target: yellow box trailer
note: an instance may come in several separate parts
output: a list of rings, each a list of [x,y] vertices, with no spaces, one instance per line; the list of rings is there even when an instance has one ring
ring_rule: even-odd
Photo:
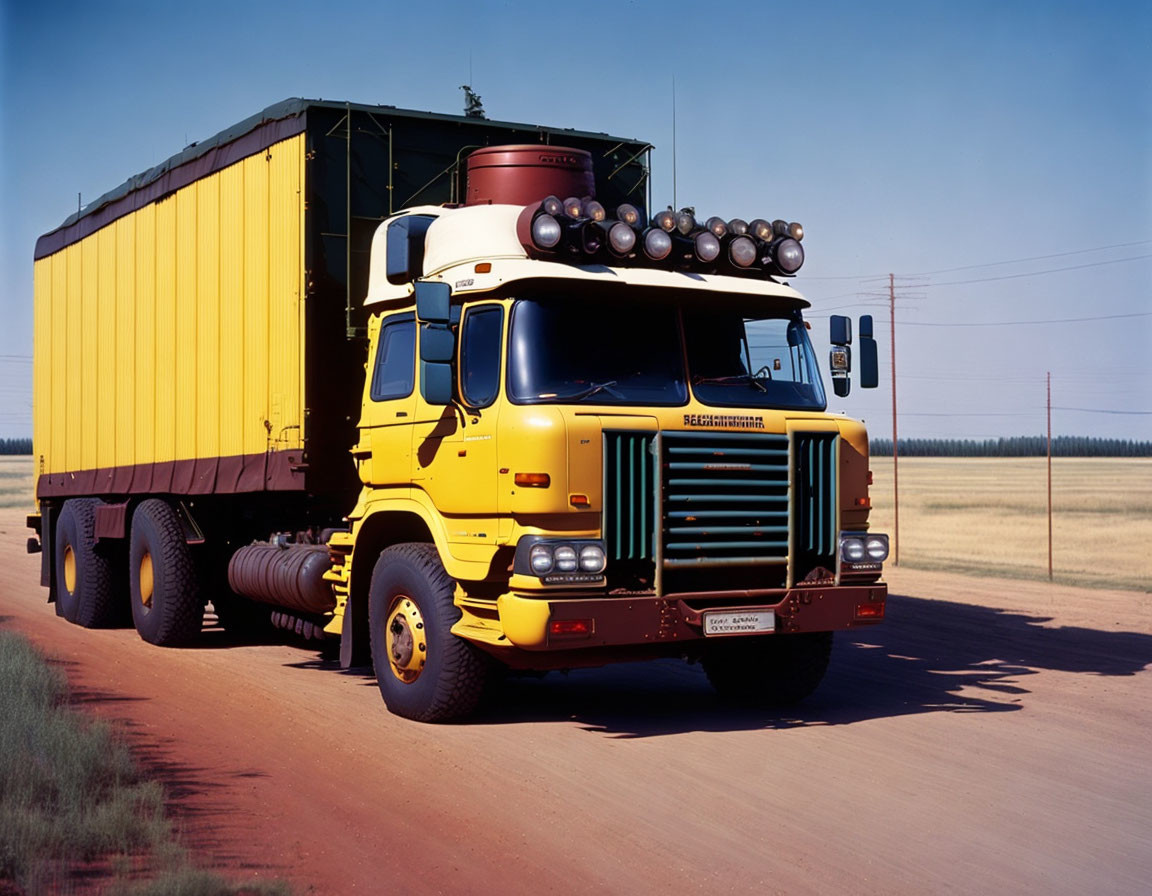
[[[290,99],[194,146],[107,194],[38,241],[35,254],[34,440],[42,578],[60,616],[86,627],[132,622],[144,640],[160,645],[185,644],[199,633],[207,603],[232,631],[270,625],[339,645],[342,666],[372,662],[383,699],[397,714],[432,722],[469,713],[493,667],[544,670],[670,655],[699,659],[720,691],[771,702],[798,700],[820,684],[835,631],[882,621],[887,537],[868,532],[868,446],[863,425],[829,413],[803,313],[808,304],[789,282],[803,264],[803,227],[780,220],[697,219],[691,208],[646,214],[649,144],[606,135],[342,103]],[[851,325],[834,318],[831,378],[838,394],[848,393]],[[861,319],[862,385],[874,385],[876,361],[870,319]]]

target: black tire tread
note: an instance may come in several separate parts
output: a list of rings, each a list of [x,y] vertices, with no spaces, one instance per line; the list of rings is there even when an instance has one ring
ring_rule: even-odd
[[[143,639],[158,646],[175,646],[188,643],[201,631],[203,608],[198,570],[184,537],[183,529],[174,509],[162,499],[148,499],[140,504],[133,515],[130,572],[132,583],[132,608],[137,630]],[[154,583],[153,608],[144,616],[140,607],[138,573],[140,544],[137,538],[147,538],[149,550],[153,557]],[[155,531],[151,538],[146,530],[150,527]]]
[[[57,576],[61,614],[69,621],[86,628],[112,627],[120,622],[120,591],[115,558],[99,548],[95,540],[95,510],[102,502],[95,498],[77,498],[66,501],[57,526],[56,557],[61,566]],[[62,568],[64,549],[68,542],[68,518],[76,529],[73,547],[78,568],[78,592],[70,595],[65,589]]]
[[[387,668],[376,671],[382,694],[392,712],[421,722],[445,722],[466,716],[476,708],[484,692],[491,662],[471,644],[451,634],[450,629],[460,617],[460,610],[452,603],[456,585],[444,569],[434,545],[425,543],[402,543],[384,549],[373,570],[373,591],[387,574],[390,564],[406,564],[423,577],[431,593],[433,606],[419,608],[426,619],[434,613],[439,633],[436,647],[442,652],[442,664],[431,698],[416,709],[394,700],[390,702],[385,680],[393,673]],[[370,624],[373,658],[384,657],[385,646],[377,641],[383,637],[383,627]]]
[[[718,693],[723,696],[767,706],[789,706],[800,702],[814,692],[823,679],[829,663],[833,641],[833,632],[778,634],[766,637],[720,643],[710,646],[703,659],[702,664],[709,680]]]

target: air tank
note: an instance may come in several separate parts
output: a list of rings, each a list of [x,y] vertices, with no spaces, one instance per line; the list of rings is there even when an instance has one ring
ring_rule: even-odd
[[[552,194],[562,200],[569,197],[585,198],[596,196],[591,154],[587,151],[568,147],[533,145],[502,145],[475,150],[467,159],[466,205],[497,204],[530,205]]]
[[[322,579],[330,565],[327,546],[321,545],[294,544],[283,546],[265,543],[257,543],[241,548],[231,558],[228,569],[228,583],[236,593],[254,600],[308,613],[323,613],[335,608],[336,601],[330,585]]]

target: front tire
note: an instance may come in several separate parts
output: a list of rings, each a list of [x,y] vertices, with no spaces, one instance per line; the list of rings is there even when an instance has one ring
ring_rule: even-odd
[[[369,617],[373,663],[382,697],[391,712],[416,721],[441,722],[471,714],[481,698],[490,662],[474,646],[450,633],[452,627],[462,614],[453,601],[455,583],[446,573],[433,544],[412,543],[396,545],[383,551],[373,570],[369,601]]]
[[[115,556],[106,545],[97,545],[95,539],[95,511],[101,502],[91,497],[66,500],[58,520],[55,542],[55,559],[56,595],[59,613],[68,621],[87,628],[109,627],[119,623],[119,599],[122,593]]]
[[[142,639],[157,646],[174,646],[188,643],[199,633],[202,624],[204,603],[198,571],[176,512],[167,502],[157,499],[150,499],[141,503],[133,514],[129,555],[130,591],[133,622]]]
[[[766,706],[786,706],[798,703],[813,693],[822,681],[829,663],[833,639],[833,632],[779,634],[755,638],[724,640],[709,645],[703,660],[703,667],[712,685],[722,696]]]

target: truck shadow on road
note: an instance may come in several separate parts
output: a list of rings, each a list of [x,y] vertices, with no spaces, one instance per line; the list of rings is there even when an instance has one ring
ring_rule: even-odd
[[[1033,694],[1031,678],[1046,671],[1105,677],[1134,675],[1152,663],[1152,634],[1050,626],[1051,618],[951,602],[892,595],[884,625],[838,634],[830,669],[820,689],[802,705],[784,710],[765,710],[727,704],[717,698],[700,667],[670,660],[552,674],[540,679],[510,678],[474,721],[477,725],[548,721],[576,721],[589,730],[627,739],[696,731],[776,729],[849,724],[868,720],[931,712],[974,713],[1025,711]]]

